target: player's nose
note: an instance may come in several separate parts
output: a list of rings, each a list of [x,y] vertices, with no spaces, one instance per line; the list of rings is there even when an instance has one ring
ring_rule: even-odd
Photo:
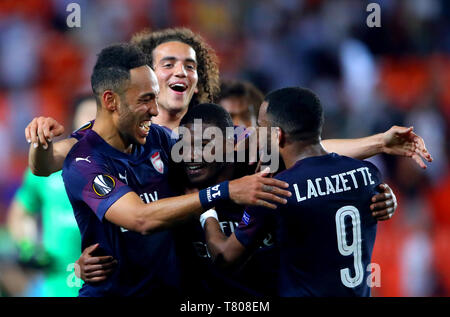
[[[159,107],[157,101],[156,101],[152,103],[151,103],[148,108],[147,110],[148,114],[150,114],[152,116],[157,116],[159,113]]]
[[[201,144],[198,144],[195,142],[194,141],[192,145],[191,143],[192,149],[191,154],[191,158],[193,162],[201,162],[202,160],[203,153]]]
[[[180,63],[176,63],[174,73],[176,77],[187,77],[187,72],[185,66],[184,67],[183,63],[179,62]]]

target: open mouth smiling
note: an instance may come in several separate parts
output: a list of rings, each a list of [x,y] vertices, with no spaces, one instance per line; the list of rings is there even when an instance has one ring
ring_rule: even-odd
[[[188,88],[188,86],[184,83],[172,83],[174,84],[169,84],[169,87],[174,91],[178,93],[182,93],[186,91]]]
[[[206,164],[202,163],[185,163],[185,169],[188,175],[196,175],[201,174],[204,169],[206,166]]]
[[[149,120],[144,120],[146,121],[142,121],[139,125],[139,128],[141,132],[143,135],[147,135],[150,129],[151,121]]]

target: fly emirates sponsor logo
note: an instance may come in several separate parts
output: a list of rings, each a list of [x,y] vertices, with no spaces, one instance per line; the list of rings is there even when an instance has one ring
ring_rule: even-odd
[[[154,193],[145,193],[145,192],[139,195],[141,199],[142,199],[144,203],[148,203],[147,204],[158,200],[158,195],[157,191],[152,192]]]
[[[294,183],[293,186],[297,201],[300,202],[313,198],[330,195],[352,190],[357,189],[361,186],[365,186],[374,185],[375,183],[372,178],[372,175],[367,167],[360,167],[362,168],[355,169],[345,172],[333,175],[321,177],[313,179],[307,179],[306,183],[300,184]],[[300,194],[299,188],[302,189]],[[359,183],[357,180],[358,177]]]

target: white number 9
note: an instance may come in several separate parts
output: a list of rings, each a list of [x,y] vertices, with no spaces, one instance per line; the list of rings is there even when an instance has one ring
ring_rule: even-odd
[[[349,268],[341,269],[340,271],[341,281],[346,287],[353,288],[361,284],[363,280],[364,274],[362,262],[361,237],[361,228],[360,215],[358,209],[353,206],[344,206],[337,211],[335,217],[338,248],[340,253],[344,256],[348,256],[353,254],[354,260],[354,266],[355,276],[351,277]],[[353,240],[351,245],[347,244],[347,239],[345,227],[345,217],[351,217],[352,223]]]

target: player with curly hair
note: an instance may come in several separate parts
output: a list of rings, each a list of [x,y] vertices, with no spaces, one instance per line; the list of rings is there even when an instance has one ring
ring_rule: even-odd
[[[153,120],[153,122],[170,129],[176,128],[189,107],[198,103],[213,102],[218,96],[220,88],[217,57],[214,51],[204,40],[201,36],[186,28],[171,28],[153,32],[146,30],[135,34],[130,41],[141,48],[147,56],[149,65],[153,68],[157,77],[160,90],[158,97],[159,113]],[[412,132],[412,128],[394,126],[383,134],[378,134],[363,138],[348,140],[326,140],[322,141],[327,150],[352,157],[362,159],[381,153],[412,157],[421,168],[427,168],[422,159],[429,161],[433,160],[426,149],[423,140]],[[32,144],[29,154],[29,165],[33,174],[40,176],[47,176],[62,169],[64,159],[77,140],[73,137],[53,143],[50,141],[64,132],[64,127],[51,117],[37,117],[32,120],[25,130],[25,136],[28,142]]]
[[[169,88],[173,90],[188,91],[187,95],[191,97],[191,100],[186,100],[189,105],[212,102],[216,99],[220,89],[219,84],[219,72],[217,62],[217,57],[214,51],[204,40],[201,36],[186,28],[171,28],[153,32],[145,30],[134,35],[130,42],[137,45],[148,55],[150,65],[155,71],[159,80],[160,89],[166,85],[167,69],[172,69],[177,66],[176,63],[166,63],[169,61],[176,62],[175,48],[184,48],[195,54],[193,61],[189,64],[188,56],[182,56],[186,60],[179,60],[185,63],[187,77],[189,77],[189,72],[193,66],[196,68],[198,80],[196,86],[190,87],[174,86]],[[158,100],[162,113],[165,110],[172,111],[177,108],[173,101],[169,100],[169,94],[163,94]],[[186,104],[181,105],[183,115],[187,112]],[[189,91],[191,89],[195,90],[195,92]]]
[[[145,30],[134,35],[130,42],[136,45],[147,55],[148,63],[153,69],[157,77],[160,90],[158,97],[159,113],[153,120],[153,122],[170,129],[178,127],[180,121],[190,106],[200,103],[212,102],[217,98],[220,89],[217,57],[214,51],[204,40],[201,36],[186,28],[171,28],[153,32]],[[64,132],[64,128],[51,117],[36,117],[27,127],[28,134],[36,136],[40,135],[39,142],[44,150],[39,150],[37,140],[32,136],[27,136],[28,140],[37,146],[30,148],[29,163],[31,169],[34,174],[40,176],[47,176],[61,169],[66,155],[77,141],[73,137],[53,143],[48,141]]]

